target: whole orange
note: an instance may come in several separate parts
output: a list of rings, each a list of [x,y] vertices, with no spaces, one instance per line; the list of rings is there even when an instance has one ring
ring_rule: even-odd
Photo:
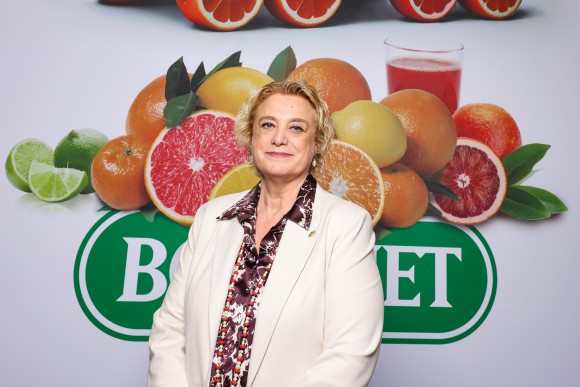
[[[429,176],[443,168],[451,158],[455,149],[457,139],[457,135],[452,115],[444,103],[437,97],[430,93],[416,89],[407,89],[390,94],[379,102],[393,110],[401,122],[406,133],[407,139],[407,150],[400,162],[408,166],[423,177]]]
[[[518,148],[522,145],[521,135],[518,127],[514,119],[506,110],[499,106],[487,103],[479,103],[465,105],[461,107],[454,113],[453,117],[457,130],[458,136],[472,138],[482,142],[492,149],[495,154],[501,159],[514,150]]]
[[[428,191],[425,184],[420,176],[410,168],[400,163],[395,163],[381,170],[385,194],[385,200],[381,219],[381,223],[387,227],[402,228],[408,227],[414,224],[424,215],[427,208],[429,199],[428,195]]]
[[[317,58],[305,62],[290,73],[287,78],[291,80],[303,80],[315,88],[320,95],[327,103],[330,113],[343,109],[352,102],[359,100],[372,100],[369,86],[366,80],[359,70],[352,65],[342,60],[330,58]]]
[[[136,135],[149,138],[153,140],[165,126],[163,113],[166,103],[165,93],[166,77],[167,76],[163,75],[156,78],[142,89],[137,95],[129,109],[126,121],[126,133],[129,135]]]
[[[138,209],[149,203],[150,199],[145,186],[145,164],[152,140],[147,138],[131,135],[126,135],[111,140],[102,147],[93,160],[91,167],[91,179],[94,190],[102,200],[112,208],[124,210]]]

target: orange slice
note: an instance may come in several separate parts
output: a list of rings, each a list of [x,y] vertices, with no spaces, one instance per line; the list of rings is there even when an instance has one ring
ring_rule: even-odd
[[[391,3],[398,12],[403,15],[421,21],[432,22],[440,20],[449,14],[458,0],[390,0]]]
[[[260,180],[258,176],[254,172],[254,170],[250,163],[246,162],[236,166],[229,170],[214,186],[209,196],[210,200],[217,197],[240,192],[253,188]]]
[[[324,160],[324,166],[317,180],[321,187],[337,196],[355,203],[366,209],[369,213],[373,222],[373,227],[377,224],[381,217],[383,211],[385,195],[381,173],[375,162],[364,152],[351,144],[334,139],[330,145],[329,151]]]
[[[322,24],[330,19],[336,12],[341,4],[341,0],[265,0],[265,5],[269,12],[278,19],[300,27],[313,27]]]
[[[214,30],[225,31],[235,30],[240,28],[248,23],[257,15],[263,4],[264,0],[177,0],[177,4],[184,16],[196,24],[204,26]]]
[[[521,4],[522,0],[459,0],[460,5],[465,9],[477,15],[490,19],[504,19],[513,15],[517,10]]]

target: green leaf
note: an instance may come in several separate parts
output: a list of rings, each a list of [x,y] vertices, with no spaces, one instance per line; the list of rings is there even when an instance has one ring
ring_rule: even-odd
[[[186,118],[193,113],[199,99],[198,96],[190,92],[189,94],[178,96],[168,101],[164,109],[164,120],[167,128],[171,128],[177,126]]]
[[[460,198],[450,189],[444,185],[432,181],[424,180],[424,182],[428,190],[428,191],[441,194],[445,196],[447,196],[455,200],[460,200]]]
[[[428,206],[425,212],[424,216],[430,216],[441,217],[442,214],[440,210],[435,207],[432,203],[428,203]]]
[[[532,194],[521,189],[518,186],[508,187],[508,189],[500,210],[501,212],[511,217],[524,220],[536,220],[548,218],[552,215],[550,212],[542,202]]]
[[[231,67],[237,67],[243,65],[240,61],[241,51],[237,51],[237,52],[229,56],[217,65],[206,75],[202,78],[198,85],[198,87],[207,79],[216,72],[223,69]]]
[[[196,92],[206,74],[203,62],[202,61],[194,73],[191,79],[190,87],[192,92]]]
[[[297,63],[295,54],[290,45],[275,57],[268,70],[266,74],[276,81],[281,81],[285,80],[290,73],[295,69]]]
[[[526,178],[536,164],[538,162],[542,159],[550,147],[550,145],[544,144],[527,144],[511,152],[503,158],[502,162],[506,171],[509,187],[521,181]]]
[[[165,98],[168,101],[178,96],[184,95],[190,93],[190,81],[188,73],[183,61],[183,57],[181,57],[169,67],[166,76]]]
[[[376,242],[381,240],[386,236],[392,233],[392,231],[385,227],[380,224],[378,224],[374,229]]]
[[[555,214],[567,211],[568,209],[566,205],[554,194],[546,190],[539,188],[531,186],[526,186],[518,185],[513,187],[523,191],[524,191],[534,196],[541,201],[544,206],[549,210],[551,214]]]
[[[150,204],[141,208],[140,210],[142,214],[148,222],[153,222],[156,214],[157,214],[158,210],[154,205]]]

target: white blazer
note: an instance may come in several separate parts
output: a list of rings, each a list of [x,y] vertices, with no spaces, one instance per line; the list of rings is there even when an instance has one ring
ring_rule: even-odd
[[[374,239],[370,217],[364,209],[331,194],[317,187],[310,230],[306,230],[291,221],[287,222],[268,281],[264,289],[258,311],[248,373],[248,387],[343,386],[348,387],[365,386],[370,381],[379,353],[383,324],[383,291],[373,251]],[[244,196],[246,192],[213,199],[201,207],[191,228],[177,268],[161,307],[155,314],[149,341],[150,354],[149,387],[209,387],[211,366],[222,311],[232,270],[243,236],[243,229],[236,218],[219,221],[215,219]]]

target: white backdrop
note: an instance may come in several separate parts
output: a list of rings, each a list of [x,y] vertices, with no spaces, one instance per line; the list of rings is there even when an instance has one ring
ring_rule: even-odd
[[[299,29],[284,27],[264,11],[245,30],[228,33],[205,32],[192,26],[172,2],[138,7],[114,7],[97,4],[95,0],[33,0],[6,2],[0,15],[2,85],[0,95],[3,128],[0,155],[5,158],[13,144],[25,138],[39,137],[53,146],[73,128],[93,127],[113,138],[123,134],[127,110],[138,91],[182,55],[190,70],[203,60],[209,69],[234,51],[241,50],[243,64],[265,72],[274,55],[291,44],[300,63],[315,57],[335,57],[355,65],[368,79],[375,102],[386,96],[382,41],[389,36],[413,35],[437,36],[460,41],[466,45],[461,103],[490,102],[505,107],[516,119],[525,143],[539,142],[552,145],[532,183],[555,192],[567,203],[570,212],[549,220],[529,223],[498,217],[477,227],[491,246],[497,266],[498,282],[496,300],[487,319],[473,334],[455,343],[440,345],[383,345],[377,370],[371,386],[417,387],[422,386],[579,386],[578,366],[580,358],[580,279],[580,257],[575,239],[579,228],[579,174],[574,161],[580,138],[578,133],[580,8],[575,1],[524,0],[515,20],[496,22],[474,18],[457,7],[443,23],[425,24],[402,19],[385,0],[344,0],[342,12],[323,28]],[[95,212],[101,205],[92,194],[59,205],[44,205],[17,190],[2,175],[0,189],[4,209],[1,234],[0,309],[0,384],[8,386],[145,386],[148,356],[146,343],[121,341],[101,332],[84,316],[73,291],[73,266],[78,247],[91,226],[103,214]]]

